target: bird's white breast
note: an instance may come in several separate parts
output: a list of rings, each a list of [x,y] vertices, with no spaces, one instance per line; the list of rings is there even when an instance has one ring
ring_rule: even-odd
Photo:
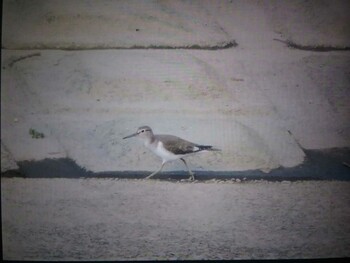
[[[166,149],[161,141],[159,141],[155,144],[145,144],[145,146],[151,150],[155,154],[163,159],[163,161],[169,161],[178,159],[182,157],[182,155],[176,155]]]

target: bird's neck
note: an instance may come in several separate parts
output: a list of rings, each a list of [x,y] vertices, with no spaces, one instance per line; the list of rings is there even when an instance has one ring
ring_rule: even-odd
[[[155,142],[155,138],[153,134],[151,137],[147,138],[144,139],[144,144],[147,148],[148,147],[153,143]]]

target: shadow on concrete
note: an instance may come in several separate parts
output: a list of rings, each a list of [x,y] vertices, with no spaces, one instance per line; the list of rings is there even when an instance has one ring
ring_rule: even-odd
[[[79,46],[63,47],[53,47],[49,45],[42,44],[40,45],[19,47],[15,48],[7,47],[3,47],[4,50],[61,50],[70,51],[103,50],[147,50],[151,49],[156,50],[175,50],[179,49],[192,50],[220,50],[234,48],[238,46],[238,43],[234,40],[226,41],[219,43],[204,45],[206,44],[178,45],[132,45],[127,47],[117,46],[105,46],[83,47]],[[22,60],[21,58],[18,60]]]
[[[314,180],[331,180],[350,181],[350,148],[333,148],[325,150],[303,150],[306,154],[306,158],[303,164],[290,168],[281,167],[273,170],[269,173],[265,173],[259,170],[235,171],[194,171],[197,180],[226,179],[238,179],[244,181],[256,180],[279,181]],[[58,159],[46,159],[39,161],[26,161],[18,162],[19,169],[9,171],[2,173],[1,177],[45,178],[117,178],[140,179],[144,178],[152,172],[150,171],[120,171],[92,172],[80,167],[72,160],[68,158],[62,158]],[[176,171],[172,172],[164,172],[154,177],[154,179],[175,180],[188,179],[188,175],[187,171]]]
[[[342,46],[344,47],[338,46],[334,46],[316,45],[312,45],[314,46],[308,45],[304,45],[298,44],[294,42],[289,40],[274,39],[272,40],[278,41],[287,45],[288,48],[301,50],[308,51],[321,52],[340,51],[350,51],[350,47],[348,46]]]

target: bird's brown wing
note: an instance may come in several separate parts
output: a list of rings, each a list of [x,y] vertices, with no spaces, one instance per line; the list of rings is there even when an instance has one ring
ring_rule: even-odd
[[[196,144],[193,143],[182,139],[178,137],[170,135],[156,135],[157,139],[161,140],[162,141],[166,141],[166,143],[163,143],[165,149],[177,155],[187,154],[191,153],[196,152],[195,148]]]

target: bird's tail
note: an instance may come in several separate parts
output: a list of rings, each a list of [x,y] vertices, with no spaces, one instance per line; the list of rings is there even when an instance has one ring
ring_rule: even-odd
[[[199,151],[205,150],[212,151],[221,151],[220,149],[216,148],[212,147],[214,146],[204,145],[197,145],[197,146],[199,149]]]

